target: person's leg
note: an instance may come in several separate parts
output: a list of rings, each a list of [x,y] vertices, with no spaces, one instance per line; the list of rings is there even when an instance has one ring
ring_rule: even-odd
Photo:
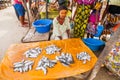
[[[94,37],[91,33],[91,38],[93,38]]]
[[[21,25],[24,25],[24,16],[19,16],[19,19],[21,23]]]
[[[15,4],[15,8],[19,16],[19,18],[20,22],[23,27],[25,26],[29,26],[28,25],[24,25],[26,24],[25,21],[24,17],[25,15],[25,10],[23,6],[21,5],[23,4]]]
[[[87,38],[89,38],[89,33],[87,33]]]
[[[19,20],[19,14],[18,14],[16,9],[14,5],[13,5],[15,12],[16,15],[18,20]]]

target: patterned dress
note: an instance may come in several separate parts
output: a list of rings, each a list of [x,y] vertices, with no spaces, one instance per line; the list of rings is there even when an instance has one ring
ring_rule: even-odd
[[[96,32],[96,25],[92,24],[90,26],[90,23],[89,23],[86,30],[86,33],[88,33],[92,35],[94,35]]]
[[[88,21],[88,19],[90,15],[91,5],[93,5],[93,3],[97,0],[76,0],[78,4],[76,15],[74,22],[75,22],[74,31],[74,37],[78,37],[83,38],[84,36]]]
[[[112,49],[108,55],[105,60],[105,63],[104,63],[107,68],[112,72],[120,77],[120,41],[118,41],[117,43],[116,41],[116,45],[115,43]]]
[[[89,5],[78,5],[77,11],[76,14],[77,14],[74,21],[75,22],[74,26],[75,24],[74,29],[74,37],[78,37],[83,38],[84,36],[87,25],[89,16],[90,14],[89,15],[91,6]]]

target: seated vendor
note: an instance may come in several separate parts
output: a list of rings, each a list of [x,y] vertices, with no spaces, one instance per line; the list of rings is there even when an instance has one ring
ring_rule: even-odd
[[[67,15],[67,11],[68,9],[64,6],[60,6],[59,9],[59,15],[58,16],[54,18],[53,23],[53,33],[51,37],[52,40],[57,40],[68,39],[69,38],[70,30],[70,21],[68,17],[65,15]]]

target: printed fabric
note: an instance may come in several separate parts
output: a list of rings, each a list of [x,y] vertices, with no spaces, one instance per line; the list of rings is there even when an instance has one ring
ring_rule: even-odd
[[[88,19],[90,15],[90,12],[91,8],[90,10],[91,6],[89,5],[83,5],[85,6],[81,5],[78,5],[78,6],[75,19],[74,22],[75,23],[74,26],[74,37],[78,37],[83,38],[85,33],[86,28],[88,23]]]
[[[93,25],[88,24],[86,31],[88,33],[94,35],[96,32],[96,26],[92,24]]]
[[[94,3],[96,1],[94,0],[77,0],[77,3],[80,4],[90,5]]]
[[[114,44],[112,49],[108,55],[105,60],[105,66],[112,72],[116,75],[118,75],[120,78],[120,39],[117,43],[116,41],[116,44]]]

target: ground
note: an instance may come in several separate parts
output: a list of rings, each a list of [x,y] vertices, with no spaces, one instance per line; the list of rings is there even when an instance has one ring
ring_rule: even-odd
[[[17,43],[21,43],[21,40],[24,35],[25,37],[25,35],[28,30],[28,28],[22,27],[20,25],[19,21],[18,21],[14,11],[14,8],[13,7],[9,7],[3,10],[0,10],[0,62],[4,56],[6,51],[9,47],[11,44]],[[117,77],[110,75],[109,76],[107,72],[109,71],[104,67],[102,68],[101,68],[96,77],[94,80],[120,80],[120,79],[117,78]],[[70,78],[69,80],[75,80],[74,78]],[[79,80],[78,78],[77,80]]]

